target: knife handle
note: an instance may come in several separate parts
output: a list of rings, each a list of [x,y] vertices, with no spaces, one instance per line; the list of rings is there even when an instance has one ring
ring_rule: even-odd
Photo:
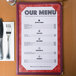
[[[0,38],[0,60],[4,59],[3,58],[3,38]]]

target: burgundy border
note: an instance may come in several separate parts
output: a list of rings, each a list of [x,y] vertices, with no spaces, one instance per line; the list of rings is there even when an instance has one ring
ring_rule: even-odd
[[[62,11],[63,7],[62,9],[62,4],[59,2],[32,2],[34,3],[30,2],[17,2],[16,6],[17,8],[15,9],[17,9],[16,13],[17,11],[16,15],[17,17],[16,18],[17,22],[16,27],[16,36],[17,34],[16,41],[16,46],[17,44],[16,53],[16,74],[19,75],[61,75],[63,72],[63,52],[62,54],[63,50],[63,41],[62,43],[63,38],[63,34],[62,31],[63,33],[62,29],[63,27],[62,26],[63,22],[62,15],[63,17]],[[18,13],[19,7],[18,8],[19,4],[59,4],[61,6],[60,11],[60,39],[61,37],[60,41],[60,45],[61,43],[60,48],[60,60],[61,72],[59,73],[47,73],[43,72],[39,73],[35,72],[35,73],[30,72],[22,73],[24,72],[19,72],[19,11]]]

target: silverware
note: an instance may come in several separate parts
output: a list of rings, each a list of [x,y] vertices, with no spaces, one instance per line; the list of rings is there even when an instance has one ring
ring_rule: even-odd
[[[0,59],[3,59],[3,23],[1,18],[0,21]]]
[[[7,24],[6,27],[7,30],[6,31],[7,36],[8,48],[7,58],[10,59],[10,44],[9,44],[11,32],[11,25],[9,24]]]

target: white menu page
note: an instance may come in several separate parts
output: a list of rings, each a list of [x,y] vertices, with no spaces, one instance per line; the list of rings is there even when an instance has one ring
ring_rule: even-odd
[[[58,62],[58,49],[57,34],[57,14],[56,10],[52,7],[26,7],[21,14],[21,33],[22,37],[21,42],[22,46],[21,44],[21,63],[27,71],[28,70],[52,70],[57,66]]]

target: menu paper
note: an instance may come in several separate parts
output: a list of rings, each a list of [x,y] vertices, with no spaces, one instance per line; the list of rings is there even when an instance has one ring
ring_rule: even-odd
[[[61,4],[57,3],[48,3],[40,4],[42,3],[36,4],[31,4],[33,3],[28,4],[24,3],[21,3],[17,5],[18,9],[18,24],[19,28],[18,32],[19,30],[18,36],[19,38],[18,42],[19,48],[17,54],[18,52],[18,70],[17,70],[19,74],[28,74],[26,73],[30,74],[35,73],[41,74],[42,73],[46,74],[51,73],[49,74],[57,73],[55,74],[61,73],[62,69],[60,68],[62,67],[61,64],[61,60],[60,55],[62,50],[60,50],[61,46],[61,44],[60,38],[61,38],[60,32],[61,32],[60,30],[61,24],[60,20],[61,16],[60,18],[61,12]]]

